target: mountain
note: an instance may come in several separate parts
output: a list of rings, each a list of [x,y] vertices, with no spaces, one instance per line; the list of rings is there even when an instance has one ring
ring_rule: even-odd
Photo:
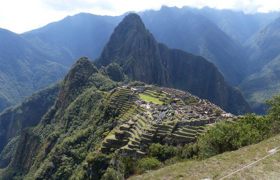
[[[33,46],[25,40],[19,35],[3,29],[0,29],[0,64],[1,62],[0,71],[0,111],[9,106],[15,104],[19,102],[25,97],[29,96],[35,91],[47,86],[52,83],[56,82],[58,80],[65,74],[66,68],[63,66],[50,60],[48,56]]]
[[[251,68],[253,73],[241,83],[240,87],[244,93],[245,96],[248,100],[259,112],[264,113],[264,102],[268,99],[277,94],[280,90],[280,54],[280,17],[260,31],[259,33],[255,35],[251,42],[250,47],[250,53],[251,55],[250,60]]]
[[[172,87],[188,91],[202,98],[205,98],[225,109],[225,110],[236,114],[240,114],[249,111],[249,107],[239,91],[236,90],[231,87],[225,82],[223,77],[214,65],[203,58],[175,49],[168,49],[165,45],[157,43],[152,34],[148,31],[138,15],[134,14],[125,17],[123,21],[116,27],[109,41],[105,47],[100,58],[95,62],[99,66],[106,66],[113,62],[120,65],[129,78],[145,82],[151,84],[157,84],[163,86]]]
[[[280,16],[279,12],[259,13],[258,12],[252,13],[245,13],[241,11],[222,9],[220,10],[212,8],[206,7],[200,9],[187,7],[184,7],[179,10],[184,11],[189,11],[203,16],[207,18],[217,25],[218,27],[228,35],[235,41],[241,44],[245,44],[253,35]]]
[[[218,121],[229,120],[236,117],[225,112],[220,108],[206,100],[202,100],[184,91],[145,84],[141,82],[132,82],[127,80],[118,82],[112,81],[104,68],[98,69],[86,58],[80,58],[72,67],[59,87],[58,96],[56,90],[39,93],[32,103],[26,103],[19,107],[23,110],[20,117],[25,117],[36,112],[34,106],[43,108],[41,112],[47,112],[43,115],[29,116],[28,121],[36,121],[37,125],[21,130],[20,135],[10,140],[3,150],[0,155],[0,176],[5,179],[21,179],[25,178],[36,179],[100,179],[112,170],[116,168],[119,172],[120,177],[124,178],[124,171],[121,158],[139,158],[147,155],[147,148],[151,143],[164,142],[175,145],[193,142],[210,125]],[[47,106],[38,104],[36,100],[45,99],[46,96],[51,98]],[[18,114],[17,107],[6,113],[10,117]],[[17,120],[25,123],[25,118]],[[53,97],[57,98],[53,104]]]
[[[45,52],[51,55],[51,58],[57,62],[66,66],[70,67],[75,60],[81,57],[85,56],[90,57],[94,59],[98,57],[113,30],[116,25],[120,20],[120,17],[106,16],[101,16],[84,13],[81,13],[74,16],[69,16],[60,21],[49,24],[41,28],[24,33],[22,37],[27,40],[35,46],[39,47]]]
[[[276,58],[266,65],[258,72],[251,75],[247,78],[240,84],[240,88],[244,94],[244,96],[247,100],[251,106],[255,113],[256,112],[262,114],[266,113],[267,108],[265,104],[266,100],[270,99],[274,96],[280,93],[280,80],[279,82],[280,75],[280,58],[276,56]]]
[[[264,28],[251,39],[249,47],[250,49],[250,53],[249,51],[250,57],[250,63],[254,64],[253,72],[259,71],[263,66],[267,64],[279,55],[280,45],[279,41],[280,39],[280,35],[279,31],[280,27],[280,18],[278,18]]]
[[[181,49],[188,52],[202,56],[217,66],[229,83],[236,85],[246,76],[247,71],[246,52],[242,46],[234,41],[213,22],[212,22],[206,17],[202,15],[185,9],[162,7],[160,11],[152,11],[144,12],[142,15],[143,20],[148,28],[154,35],[158,41],[164,43],[170,47],[173,48]]]
[[[193,12],[193,10],[185,8],[175,8],[163,7],[158,11],[143,11],[140,15],[146,26],[154,35],[158,41],[164,43],[170,47],[179,49],[202,56],[215,64],[219,69],[230,84],[237,85],[243,79],[246,74],[247,70],[245,51],[241,45],[233,40],[223,31],[217,25],[221,20],[212,21],[202,13]],[[60,21],[48,25],[39,29],[22,34],[24,38],[36,46],[41,48],[53,57],[57,62],[68,66],[72,64],[74,60],[82,56],[86,56],[95,59],[100,56],[102,50],[109,38],[115,27],[124,16],[111,17],[113,16],[100,16],[84,13],[67,17]]]
[[[47,111],[53,105],[58,93],[59,87],[58,85],[46,89],[34,94],[30,97],[17,106],[7,109],[0,114],[0,153],[7,144],[8,142],[12,142],[17,139],[23,129],[34,126],[38,124],[42,117]],[[10,156],[3,157],[3,152],[0,156],[0,160],[2,158],[0,165],[0,167],[7,166],[6,162],[10,161]]]

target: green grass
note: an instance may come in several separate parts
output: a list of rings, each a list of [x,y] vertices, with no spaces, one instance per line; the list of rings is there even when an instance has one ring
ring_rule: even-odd
[[[236,151],[228,152],[215,156],[205,160],[190,160],[165,167],[161,169],[153,171],[149,171],[148,173],[138,176],[134,176],[129,179],[135,180],[139,179],[143,180],[154,179],[152,180],[163,179],[169,179],[167,180],[176,179],[202,179],[206,178],[213,179],[219,179],[227,175],[232,172],[245,166],[267,155],[268,155],[268,151],[280,145],[280,135],[271,138],[254,145],[247,146]],[[249,168],[243,170],[225,179],[279,179],[280,175],[280,152],[278,152],[264,160],[258,162]]]
[[[162,105],[163,103],[163,102],[159,100],[159,99],[146,94],[140,93],[139,95],[140,99],[144,100],[142,101],[150,102],[155,104]]]

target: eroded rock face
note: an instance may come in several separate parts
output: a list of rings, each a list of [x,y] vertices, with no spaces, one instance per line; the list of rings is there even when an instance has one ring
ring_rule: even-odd
[[[221,74],[214,65],[203,58],[178,50],[167,48],[165,45],[157,43],[153,36],[145,27],[139,16],[135,14],[130,14],[116,27],[109,41],[105,47],[100,58],[95,62],[99,66],[106,66],[112,62],[117,63],[121,66],[127,76],[134,80],[142,81],[146,83],[186,90],[199,97],[208,99],[212,102],[220,106],[227,111],[236,114],[241,114],[250,111],[250,108],[239,91],[234,89],[227,84]]]

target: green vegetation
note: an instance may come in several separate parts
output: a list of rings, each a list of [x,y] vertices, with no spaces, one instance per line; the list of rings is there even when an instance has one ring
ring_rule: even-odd
[[[160,165],[161,164],[160,161],[155,158],[151,157],[145,157],[147,158],[143,158],[139,160],[138,159],[137,166],[137,171],[138,169],[139,173],[142,173],[148,170],[152,170],[158,168]]]
[[[50,57],[50,55],[38,49],[39,45],[36,48],[20,35],[9,31],[8,30],[0,29],[0,38],[3,45],[0,48],[0,60],[1,64],[0,71],[0,112],[6,108],[21,102],[27,97],[32,95],[33,93],[42,89],[54,83],[55,83],[63,77],[67,71],[67,67],[59,63],[54,62]]]
[[[52,108],[44,108],[44,113],[38,116],[40,123],[34,127],[23,130],[5,149],[1,155],[1,176],[7,179],[15,178],[36,179],[124,179],[134,174],[141,173],[184,160],[202,160],[227,151],[237,150],[245,146],[259,142],[278,133],[280,128],[280,97],[277,97],[269,102],[271,108],[268,115],[263,117],[252,115],[247,115],[243,117],[227,116],[223,110],[205,100],[199,99],[188,93],[178,90],[150,85],[136,85],[127,84],[128,78],[185,89],[195,86],[194,93],[198,87],[201,96],[206,97],[210,94],[218,95],[212,99],[217,104],[222,103],[229,111],[239,113],[246,112],[247,106],[240,94],[225,83],[216,68],[200,57],[190,55],[180,51],[167,49],[156,43],[137,15],[133,14],[128,16],[114,32],[100,59],[95,64],[108,66],[99,69],[86,58],[81,58],[72,68],[63,81]],[[157,54],[146,54],[141,52],[149,52],[145,47],[134,53],[136,39],[129,39],[132,37],[141,38],[145,37],[153,47],[158,47],[160,52],[165,52],[167,60]],[[136,37],[130,29],[139,29],[139,33]],[[118,41],[129,43],[120,47]],[[212,89],[207,89],[209,83],[213,83]],[[120,26],[126,23],[130,28]],[[211,70],[199,69],[203,66]],[[182,65],[179,67],[173,62],[177,62]],[[156,104],[149,106],[145,102]],[[139,54],[147,55],[140,58]],[[155,57],[151,63],[150,57]],[[124,77],[123,70],[128,77]],[[119,30],[124,27],[125,31]],[[216,92],[217,88],[222,91]],[[197,77],[195,81],[192,77]],[[232,98],[237,100],[232,102]],[[202,70],[205,74],[201,75]]]
[[[149,171],[149,172],[139,176],[133,176],[128,179],[135,180],[158,180],[167,178],[173,180],[180,179],[203,179],[207,178],[212,179],[219,179],[238,169],[247,165],[267,155],[269,150],[273,149],[279,146],[280,135],[277,135],[261,142],[257,144],[252,145],[241,148],[239,150],[227,152],[204,160],[200,160],[192,159],[174,164],[154,171]],[[278,179],[280,174],[279,173],[279,169],[280,153],[276,153],[276,154],[264,160],[259,162],[255,165],[247,169],[245,169],[233,175],[228,179]]]
[[[24,128],[29,127],[36,126],[40,121],[43,116],[54,103],[57,97],[59,89],[59,84],[54,86],[50,87],[40,91],[34,94],[23,102],[17,106],[7,109],[4,112],[0,113],[0,152],[1,152],[9,140],[19,135]],[[14,143],[13,146],[17,146]],[[33,110],[36,109],[36,111]]]
[[[181,91],[153,86],[141,86],[135,83],[138,86],[122,85],[112,80],[105,74],[96,69],[87,59],[81,59],[72,69],[62,83],[56,102],[42,118],[41,123],[34,127],[28,129],[6,146],[4,153],[0,155],[2,166],[7,168],[0,171],[3,177],[8,178],[15,177],[46,179],[51,178],[66,179],[123,179],[135,174],[142,173],[185,160],[202,160],[227,151],[236,150],[245,146],[259,142],[279,132],[280,126],[278,114],[280,113],[280,96],[268,102],[272,106],[267,116],[246,115],[237,119],[233,118],[225,118],[229,121],[224,122],[223,111],[210,103],[201,100]],[[156,106],[148,108],[142,107],[143,103],[139,105],[136,100],[140,98],[145,101],[165,106]],[[210,121],[210,116],[216,117],[215,121]],[[181,108],[176,114],[173,108]],[[202,115],[209,110],[207,116]],[[216,121],[221,121],[215,124],[211,124]],[[185,102],[190,103],[185,106]],[[187,119],[180,122],[183,118]]]
[[[119,64],[115,63],[113,63],[109,64],[106,68],[106,72],[110,78],[111,79],[114,81],[119,82],[124,80],[125,76],[122,69]]]
[[[173,157],[177,154],[177,148],[172,146],[164,145],[162,145],[158,143],[154,144],[152,144],[149,146],[148,155],[152,157],[154,157],[161,161],[164,161]]]
[[[266,116],[258,116],[251,114],[242,117],[235,121],[231,121],[221,122],[208,129],[208,131],[199,137],[197,142],[193,144],[188,144],[182,147],[177,147],[176,151],[168,158],[176,157],[179,159],[190,159],[183,163],[179,163],[155,172],[146,175],[138,176],[142,179],[148,179],[155,176],[159,173],[161,178],[167,176],[175,179],[181,177],[205,178],[207,177],[216,178],[221,177],[227,173],[228,174],[232,167],[237,167],[241,164],[246,164],[245,161],[248,162],[252,161],[257,157],[265,156],[269,148],[277,147],[279,146],[276,142],[275,137],[270,139],[260,143],[260,145],[255,145],[251,147],[242,148],[245,146],[258,143],[261,141],[280,133],[280,96],[275,96],[274,98],[268,101],[270,108]],[[150,155],[160,160],[166,150],[171,148],[156,144],[150,145]],[[271,177],[275,177],[276,166],[273,164],[271,169],[267,170],[271,172]],[[261,163],[261,167],[266,167],[268,163]],[[230,154],[224,152],[237,150],[239,150]],[[201,173],[194,173],[195,170],[199,171]],[[251,177],[247,171],[245,174]],[[265,147],[266,151],[260,149]],[[260,169],[258,166],[253,169]],[[279,134],[276,138],[279,140]],[[267,146],[263,146],[263,144],[268,144]],[[251,170],[250,172],[255,172],[255,170]],[[239,177],[240,173],[235,176]],[[258,147],[258,149],[254,149],[254,147]],[[276,163],[277,160],[272,160]],[[217,154],[226,153],[221,155]],[[255,174],[254,177],[258,177]]]
[[[162,105],[163,103],[163,102],[159,100],[159,99],[147,94],[141,93],[139,95],[140,99],[145,100],[143,101],[150,102],[156,104]]]
[[[271,136],[271,121],[266,118],[261,117],[257,117],[253,115],[248,115],[235,122],[223,122],[219,123],[212,128],[207,132],[199,138],[198,144],[199,150],[199,156],[204,158],[208,157],[228,151],[236,150],[244,146],[260,142],[262,140],[270,136]]]

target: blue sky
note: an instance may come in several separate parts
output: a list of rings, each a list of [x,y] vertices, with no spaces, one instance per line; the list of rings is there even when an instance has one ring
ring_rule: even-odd
[[[241,10],[247,13],[262,12],[276,11],[280,9],[280,0],[0,0],[0,27],[8,29],[15,32],[20,33],[39,27],[51,22],[59,20],[68,15],[73,15],[80,12],[86,12],[103,15],[119,15],[129,11],[141,11],[149,9],[159,9],[162,5],[182,7],[183,6],[188,6],[201,8],[206,6],[219,9],[226,9]]]

